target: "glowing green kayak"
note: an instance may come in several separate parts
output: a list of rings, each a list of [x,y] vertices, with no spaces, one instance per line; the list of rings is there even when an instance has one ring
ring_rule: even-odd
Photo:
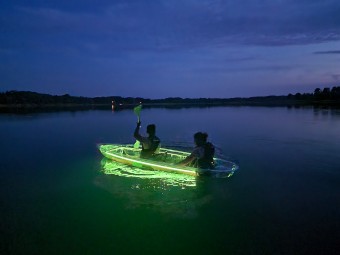
[[[107,158],[111,159],[120,163],[140,168],[171,172],[175,173],[191,175],[192,176],[209,173],[209,175],[213,175],[219,177],[229,177],[238,169],[238,165],[230,161],[224,160],[225,159],[214,158],[215,164],[215,168],[212,170],[203,169],[199,169],[192,167],[187,167],[175,165],[189,155],[190,153],[182,151],[171,149],[165,148],[161,148],[157,154],[151,159],[146,159],[140,158],[140,148],[136,148],[131,144],[100,144],[99,147],[100,152]]]

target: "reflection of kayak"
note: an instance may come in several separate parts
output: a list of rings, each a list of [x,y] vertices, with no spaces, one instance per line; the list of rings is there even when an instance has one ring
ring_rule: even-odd
[[[189,155],[190,153],[173,149],[161,148],[157,154],[151,159],[146,159],[140,158],[140,148],[134,148],[133,145],[121,144],[103,144],[99,145],[99,149],[105,157],[124,164],[140,168],[178,173],[190,175],[195,176],[202,174],[206,174],[213,175],[217,177],[229,177],[238,169],[238,165],[230,161],[224,160],[225,159],[214,158],[216,167],[213,170],[199,169],[192,167],[187,167],[175,165]]]

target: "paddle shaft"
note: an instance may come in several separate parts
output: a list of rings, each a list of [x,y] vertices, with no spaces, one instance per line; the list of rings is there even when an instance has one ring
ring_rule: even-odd
[[[134,112],[137,116],[138,123],[140,123],[140,114],[142,107],[142,105],[138,105],[138,106],[134,108]],[[140,143],[137,139],[134,145],[134,148],[139,148],[140,144]]]

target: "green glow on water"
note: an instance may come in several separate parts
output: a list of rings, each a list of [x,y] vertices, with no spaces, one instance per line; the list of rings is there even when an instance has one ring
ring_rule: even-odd
[[[143,166],[141,163],[137,162],[133,162],[132,164],[133,166],[138,168],[142,168]]]
[[[148,180],[156,180],[160,181],[159,188],[164,188],[167,186],[178,186],[183,188],[188,187],[196,187],[196,178],[193,176],[173,173],[143,169],[138,167],[126,165],[106,158],[101,161],[102,166],[102,170],[105,174],[109,175],[113,175],[117,176],[130,178],[130,177]],[[133,188],[139,188],[137,186]]]

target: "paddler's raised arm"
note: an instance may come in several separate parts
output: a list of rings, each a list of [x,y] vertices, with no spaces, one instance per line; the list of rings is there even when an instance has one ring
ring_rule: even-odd
[[[141,122],[139,122],[141,121],[137,122],[137,125],[134,132],[134,138],[138,140],[139,141],[143,140],[142,139],[142,137],[139,133],[140,128],[141,126]]]

